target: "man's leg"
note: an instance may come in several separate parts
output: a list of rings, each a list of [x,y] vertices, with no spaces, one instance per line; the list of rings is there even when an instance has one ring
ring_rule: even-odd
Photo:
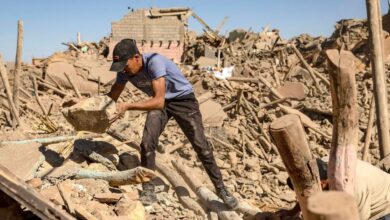
[[[163,131],[169,119],[167,115],[165,110],[152,110],[154,111],[149,111],[146,119],[143,134],[142,140],[140,145],[141,149],[141,166],[145,167],[152,170],[155,170],[155,158],[156,154],[155,151],[157,147],[159,137]]]
[[[220,170],[216,163],[213,153],[213,149],[209,145],[205,136],[203,124],[198,102],[194,99],[195,100],[189,100],[170,102],[167,106],[167,112],[174,117],[177,122],[192,145],[198,157],[202,163],[216,190],[219,195],[229,207],[233,208],[237,205],[237,201],[225,188]]]
[[[141,143],[141,166],[145,167],[152,170],[155,170],[155,159],[156,155],[155,151],[158,144],[158,140],[160,135],[163,131],[167,122],[168,122],[169,118],[167,115],[165,110],[152,110],[154,111],[149,111],[146,120]],[[155,194],[155,186],[151,183],[145,183],[142,185],[143,189],[141,193],[140,198],[141,202],[145,205],[149,205],[157,201]]]

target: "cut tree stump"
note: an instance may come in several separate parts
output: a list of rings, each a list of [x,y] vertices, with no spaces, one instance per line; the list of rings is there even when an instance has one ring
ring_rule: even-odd
[[[329,159],[328,180],[329,178],[330,189],[347,192],[354,196],[354,182],[356,165],[358,140],[358,110],[357,93],[355,75],[355,66],[354,61],[355,57],[352,53],[348,51],[332,49],[325,52],[327,57],[331,82],[331,89],[333,116],[333,131],[332,142]]]
[[[308,203],[307,207],[308,213],[308,220],[355,220],[359,219],[358,209],[354,197],[348,193],[335,191],[329,191],[325,192],[320,192],[312,196],[308,199]]]
[[[316,159],[312,157],[306,138],[305,132],[301,123],[299,116],[294,114],[288,114],[278,119],[270,125],[270,133],[278,149],[280,155],[284,163],[288,173],[292,181],[304,218],[307,219],[308,214],[306,208],[308,198],[317,192],[321,191],[320,180]]]

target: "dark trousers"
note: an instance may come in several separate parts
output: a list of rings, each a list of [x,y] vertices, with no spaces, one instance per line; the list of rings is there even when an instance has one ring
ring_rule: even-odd
[[[149,169],[155,170],[155,159],[156,155],[155,151],[158,144],[158,140],[160,135],[163,131],[169,119],[172,117],[176,120],[178,124],[186,136],[188,138],[216,189],[224,187],[220,170],[216,164],[212,149],[209,145],[205,136],[201,113],[200,114],[199,105],[193,93],[173,100],[166,100],[165,105],[163,110],[157,110],[149,111],[146,120],[141,145],[141,166],[145,167]]]

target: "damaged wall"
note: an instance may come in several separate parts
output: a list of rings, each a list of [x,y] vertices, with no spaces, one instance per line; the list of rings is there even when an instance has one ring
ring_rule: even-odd
[[[140,9],[129,13],[123,17],[120,21],[112,22],[112,39],[110,45],[111,52],[116,43],[125,38],[131,38],[136,40],[139,48],[142,53],[156,52],[176,61],[180,61],[183,53],[183,43],[184,39],[185,25],[187,22],[187,16],[185,16],[189,11],[189,9],[183,8],[173,8],[169,9]]]

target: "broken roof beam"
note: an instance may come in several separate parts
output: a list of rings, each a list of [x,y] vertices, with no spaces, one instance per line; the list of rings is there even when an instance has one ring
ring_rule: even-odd
[[[13,174],[7,169],[0,164],[0,190],[2,191],[15,200],[20,204],[31,210],[34,214],[43,219],[64,220],[73,220],[74,218],[67,213],[61,209],[57,207],[52,203],[46,199],[28,185],[22,181]]]
[[[188,8],[173,8],[157,9],[153,9],[153,8],[149,10],[149,12],[151,17],[168,16],[186,15],[190,12],[190,9]]]
[[[202,24],[205,28],[207,32],[213,36],[213,38],[219,39],[218,33],[213,30],[203,19],[198,16],[195,12],[191,11],[191,15]]]

